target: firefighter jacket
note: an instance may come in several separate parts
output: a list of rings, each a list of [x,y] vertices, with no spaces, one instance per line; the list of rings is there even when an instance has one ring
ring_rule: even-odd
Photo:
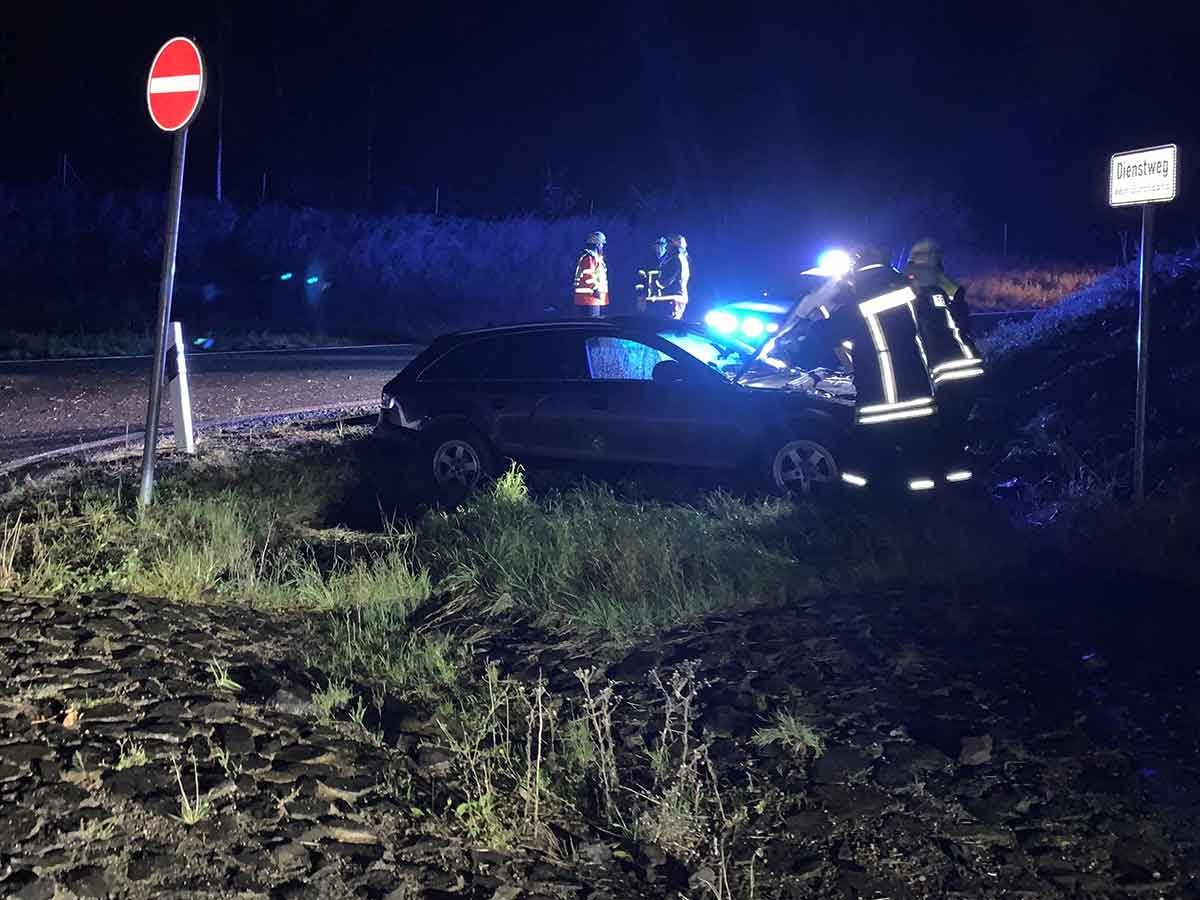
[[[917,296],[916,309],[918,326],[925,349],[935,389],[941,391],[947,385],[972,380],[983,374],[983,365],[970,331],[969,314],[965,299],[965,290],[946,276],[944,272],[929,266],[911,265],[905,271]]]
[[[661,286],[661,293],[653,299],[660,300],[669,300],[684,304],[688,303],[688,283],[690,279],[690,264],[686,250],[672,250],[661,261],[661,271],[659,277],[659,282]]]
[[[583,251],[577,263],[574,281],[574,302],[576,306],[607,306],[609,302],[607,267],[603,254],[596,250],[590,248]]]
[[[882,265],[857,272],[852,279],[847,279],[828,305],[827,318],[815,322],[810,328],[805,356],[814,359],[830,359],[838,348],[847,352],[853,364],[856,399],[855,423],[866,427],[890,422],[931,417],[935,412],[933,389],[916,318],[916,295],[907,281],[889,266]]]
[[[663,290],[660,278],[661,273],[660,262],[656,259],[652,265],[645,269],[639,269],[637,273],[637,281],[635,285],[635,295],[639,305],[643,307],[646,302],[655,300],[662,295]]]

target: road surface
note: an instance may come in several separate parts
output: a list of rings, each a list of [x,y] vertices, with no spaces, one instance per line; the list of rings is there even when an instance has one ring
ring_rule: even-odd
[[[151,359],[147,357],[0,362],[0,464],[45,451],[91,441],[137,433],[144,427]],[[381,387],[421,349],[414,344],[377,347],[300,351],[268,351],[198,354],[188,357],[194,419],[199,423],[259,413],[356,403],[377,404]],[[170,425],[171,413],[164,394],[163,425]]]

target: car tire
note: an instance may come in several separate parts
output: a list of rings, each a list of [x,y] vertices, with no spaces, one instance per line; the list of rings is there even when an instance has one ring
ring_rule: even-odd
[[[809,496],[830,491],[839,483],[840,471],[829,442],[818,437],[779,439],[772,443],[766,457],[766,479],[768,488],[774,493],[781,495],[800,496]]]
[[[433,487],[439,496],[446,499],[461,500],[472,493],[495,473],[495,457],[486,439],[476,431],[466,426],[434,429],[424,440],[424,464],[432,479]]]

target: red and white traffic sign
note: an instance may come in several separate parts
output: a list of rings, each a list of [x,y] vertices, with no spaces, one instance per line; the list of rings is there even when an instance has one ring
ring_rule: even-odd
[[[151,118],[160,129],[167,132],[177,131],[189,124],[203,102],[207,75],[202,55],[194,42],[185,37],[175,37],[163,45],[156,55],[150,69],[147,85],[147,103]]]

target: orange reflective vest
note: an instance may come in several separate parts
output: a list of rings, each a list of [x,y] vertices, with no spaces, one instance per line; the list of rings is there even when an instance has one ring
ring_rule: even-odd
[[[576,306],[607,306],[609,302],[607,268],[603,255],[596,250],[588,249],[583,252],[577,263],[574,282],[574,302]]]

